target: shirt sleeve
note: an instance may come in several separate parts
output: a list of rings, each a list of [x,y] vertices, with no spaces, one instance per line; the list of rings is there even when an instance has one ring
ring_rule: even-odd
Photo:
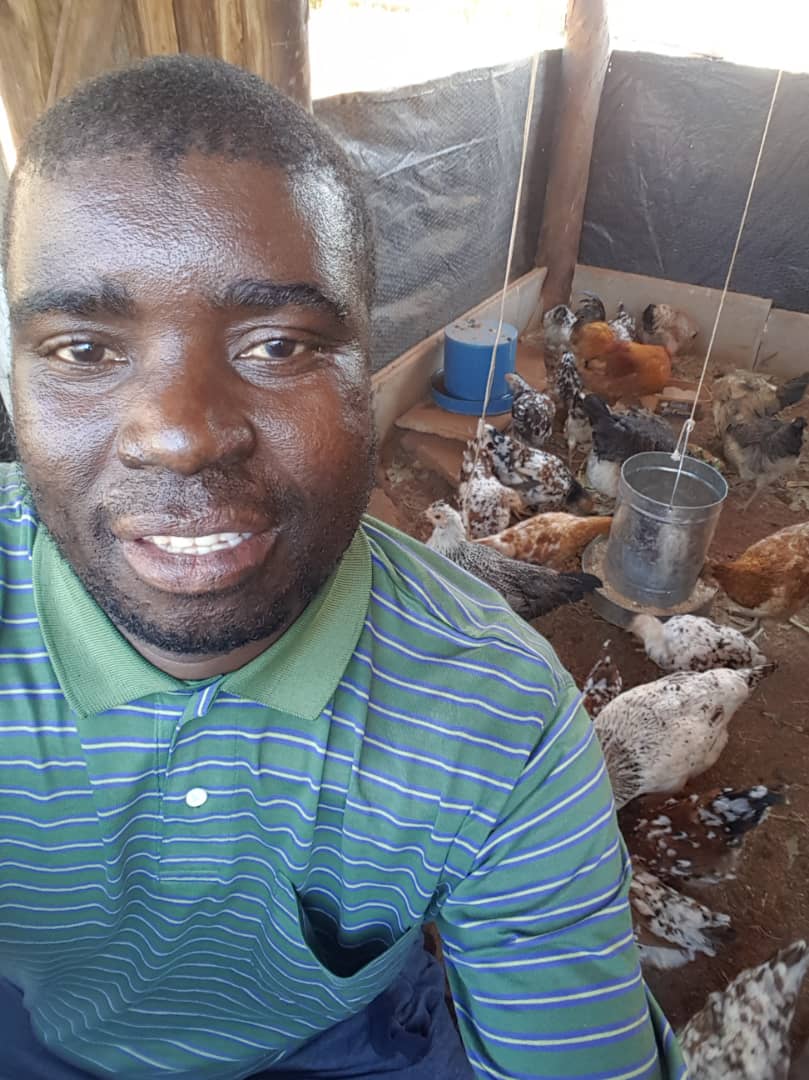
[[[643,983],[628,904],[629,862],[618,828],[606,768],[592,723],[579,702],[580,694],[571,683],[555,716],[527,761],[471,871],[446,899],[437,918],[463,1042],[477,1077],[561,1080],[680,1080],[688,1075],[673,1032]]]

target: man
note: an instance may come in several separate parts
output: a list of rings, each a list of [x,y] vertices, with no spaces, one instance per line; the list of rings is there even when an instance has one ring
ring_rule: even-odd
[[[546,643],[484,586],[401,534],[362,517],[374,462],[368,366],[371,241],[357,181],[340,151],[311,118],[253,76],[214,61],[174,56],[100,78],[52,108],[29,137],[12,182],[4,258],[13,336],[13,401],[23,479],[6,472],[0,532],[3,589],[0,706],[0,1047],[2,1076],[37,1080],[283,1077],[677,1077],[684,1073],[670,1030],[643,989],[626,901],[628,873],[600,751],[574,686]],[[463,1048],[444,1005],[441,969],[421,947],[421,925],[433,918],[441,929]]]

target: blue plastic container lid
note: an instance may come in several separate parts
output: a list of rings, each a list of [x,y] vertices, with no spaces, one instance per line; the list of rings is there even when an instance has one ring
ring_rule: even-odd
[[[471,317],[456,321],[448,326],[445,331],[446,336],[457,342],[469,345],[492,347],[498,324],[496,319],[478,319]],[[502,326],[498,345],[508,344],[517,339],[519,335],[518,329],[512,325],[504,322]]]

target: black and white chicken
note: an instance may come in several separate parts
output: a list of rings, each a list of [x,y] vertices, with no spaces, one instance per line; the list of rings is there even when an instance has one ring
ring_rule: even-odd
[[[613,412],[602,399],[593,394],[588,394],[582,403],[591,425],[593,446],[587,461],[587,480],[593,489],[606,496],[613,498],[617,496],[621,467],[628,458],[638,453],[649,451],[672,452],[675,447],[675,438],[667,423],[646,410],[634,409],[624,413]]]
[[[796,470],[799,463],[807,420],[801,416],[787,423],[774,417],[764,417],[731,424],[725,431],[723,441],[723,453],[728,463],[736,470],[743,481],[752,481],[754,485],[752,493],[743,508],[747,508],[765,486],[787,476]]]
[[[589,420],[583,406],[585,394],[584,386],[577,365],[575,355],[570,351],[565,351],[556,370],[555,384],[556,394],[566,411],[564,429],[568,450],[568,467],[572,464],[574,453],[579,446],[589,447],[591,440],[591,429]]]
[[[555,455],[520,444],[491,425],[485,425],[483,447],[489,455],[495,475],[503,484],[513,487],[521,494],[528,509],[535,513],[562,509],[575,506],[583,510],[591,509],[591,500],[562,460]]]
[[[528,446],[539,449],[547,442],[552,433],[556,409],[553,401],[550,396],[532,387],[526,380],[516,373],[506,373],[505,379],[512,393],[512,433]]]

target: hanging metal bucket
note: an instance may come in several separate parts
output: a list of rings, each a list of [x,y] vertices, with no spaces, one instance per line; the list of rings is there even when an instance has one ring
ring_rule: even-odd
[[[670,504],[677,474],[677,464],[667,452],[647,452],[630,457],[622,466],[616,509],[605,559],[604,574],[610,586],[625,597],[641,605],[669,608],[684,602],[691,596],[704,563],[728,489],[726,481],[715,468],[690,456],[685,457],[673,505]]]

